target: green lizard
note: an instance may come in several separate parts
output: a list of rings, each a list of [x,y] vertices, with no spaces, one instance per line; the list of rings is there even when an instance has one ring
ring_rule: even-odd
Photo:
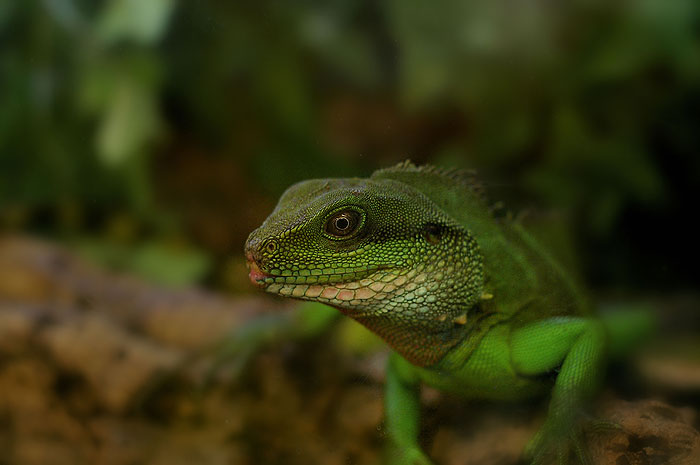
[[[538,434],[530,441],[526,453],[536,465],[554,459],[564,464],[573,452],[584,463],[587,459],[578,428],[582,405],[596,392],[608,355],[621,352],[644,332],[648,319],[638,314],[607,319],[596,316],[583,290],[554,256],[517,221],[495,219],[468,174],[405,162],[376,172],[369,178],[309,180],[288,188],[267,220],[249,236],[245,248],[252,281],[269,293],[328,304],[364,325],[385,340],[393,349],[387,368],[385,400],[386,426],[393,445],[390,461],[397,464],[431,464],[418,445],[421,383],[470,397],[500,400],[521,400],[552,392],[548,416]]]

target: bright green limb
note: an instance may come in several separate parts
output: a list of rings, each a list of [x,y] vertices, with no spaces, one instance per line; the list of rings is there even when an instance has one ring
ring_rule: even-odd
[[[387,368],[385,392],[385,407],[386,425],[389,433],[394,441],[404,444],[417,444],[419,430],[420,412],[420,385],[419,381],[412,372],[411,368],[404,359],[392,352]]]
[[[603,324],[599,320],[573,317],[559,317],[540,321],[515,330],[511,337],[512,364],[518,373],[529,376],[546,373],[559,368],[559,372],[552,393],[548,417],[543,427],[528,446],[527,452],[536,464],[545,463],[547,457],[554,456],[560,464],[567,462],[570,451],[574,451],[582,463],[590,462],[580,441],[580,429],[577,423],[577,416],[581,415],[581,405],[596,391],[603,369],[606,351],[606,333]]]
[[[514,368],[519,374],[528,375],[538,375],[552,370],[562,363],[581,334],[586,332],[592,322],[586,318],[566,317],[557,317],[536,322],[513,331],[511,335],[511,357]]]
[[[421,452],[418,442],[420,415],[420,382],[410,364],[392,351],[387,369],[385,392],[385,408],[386,426],[390,439],[387,461],[393,465],[429,465],[431,461]]]

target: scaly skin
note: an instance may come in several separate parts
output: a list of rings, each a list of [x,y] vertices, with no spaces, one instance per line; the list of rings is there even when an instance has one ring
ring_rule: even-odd
[[[416,443],[419,429],[419,389],[421,383],[470,397],[504,400],[526,399],[552,390],[548,419],[525,451],[536,465],[554,459],[564,464],[572,452],[582,461],[587,461],[577,433],[581,406],[595,392],[605,362],[608,340],[613,336],[603,321],[592,313],[587,299],[569,274],[538,241],[516,222],[495,220],[468,175],[405,163],[376,172],[369,179],[334,179],[305,181],[289,188],[262,226],[252,233],[245,244],[251,280],[269,293],[331,305],[375,332],[394,349],[388,366],[385,404],[387,426],[393,445],[388,461],[397,464],[426,464],[431,463]],[[545,378],[558,371],[553,387]],[[626,327],[618,318],[616,328]]]

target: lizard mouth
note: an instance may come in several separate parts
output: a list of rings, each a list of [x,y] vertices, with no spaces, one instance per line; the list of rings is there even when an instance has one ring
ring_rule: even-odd
[[[247,260],[247,266],[249,270],[249,278],[251,283],[259,287],[264,287],[270,283],[265,281],[271,278],[274,278],[274,276],[263,271],[260,268],[256,262],[252,260]]]
[[[249,258],[247,261],[247,266],[249,270],[248,276],[251,283],[259,288],[266,289],[273,284],[277,284],[289,286],[318,284],[330,286],[357,281],[385,268],[376,266],[361,271],[341,274],[328,274],[308,275],[304,276],[294,275],[290,276],[273,274],[262,270],[256,261]]]

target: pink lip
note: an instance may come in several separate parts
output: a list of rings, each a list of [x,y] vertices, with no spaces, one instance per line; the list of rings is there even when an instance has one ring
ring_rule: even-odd
[[[259,286],[264,286],[263,280],[272,276],[262,271],[257,264],[253,261],[248,261],[249,273],[249,278],[252,284]]]

